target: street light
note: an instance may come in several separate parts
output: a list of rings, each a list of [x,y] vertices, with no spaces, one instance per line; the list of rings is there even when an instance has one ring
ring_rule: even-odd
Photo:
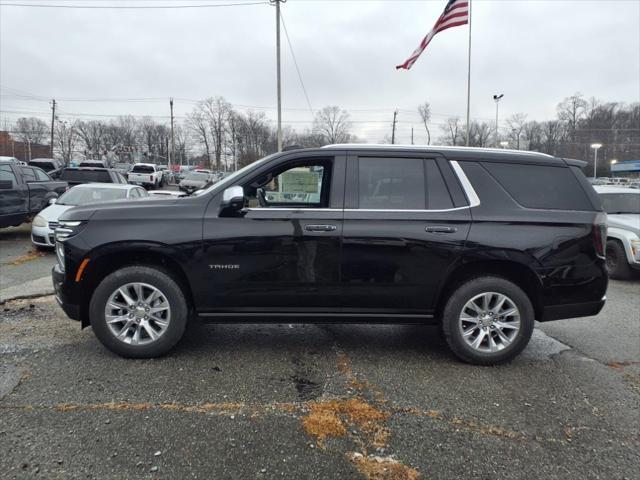
[[[492,96],[496,104],[496,113],[495,134],[495,144],[497,147],[498,143],[498,120],[499,102],[504,96],[504,94],[496,94]]]
[[[610,161],[611,167],[610,172],[612,177],[616,177],[615,176],[612,166],[619,162],[618,161],[617,159],[613,159]]]
[[[594,149],[594,169],[593,178],[596,179],[597,177],[597,161],[598,149],[602,148],[602,143],[594,143],[589,146],[593,149]]]

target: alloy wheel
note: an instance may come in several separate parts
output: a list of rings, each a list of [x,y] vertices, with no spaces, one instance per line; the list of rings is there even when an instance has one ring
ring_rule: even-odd
[[[171,312],[170,305],[165,294],[157,288],[147,283],[134,282],[125,284],[118,288],[109,296],[105,308],[105,320],[109,330],[115,338],[129,345],[146,345],[154,342],[164,334],[168,327],[171,320]]]
[[[520,311],[512,300],[504,294],[494,292],[484,292],[473,297],[465,304],[459,316],[459,329],[466,344],[477,351],[485,353],[492,353],[500,351],[508,347],[516,338],[520,329]]]

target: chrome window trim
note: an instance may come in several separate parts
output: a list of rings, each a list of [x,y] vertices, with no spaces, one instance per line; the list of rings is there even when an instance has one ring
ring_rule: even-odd
[[[466,206],[443,209],[346,209],[324,208],[312,208],[298,207],[299,208],[286,207],[245,208],[244,211],[263,211],[267,210],[284,211],[299,211],[326,212],[335,211],[348,212],[403,213],[409,213],[413,212],[422,213],[439,213],[469,209],[480,205],[480,200],[470,181],[457,161],[451,160],[450,162],[455,174],[458,178],[470,204]]]
[[[472,208],[480,205],[480,200],[471,183],[461,167],[457,161],[453,160],[450,163],[456,175],[460,181],[464,191],[470,203],[468,208]]]

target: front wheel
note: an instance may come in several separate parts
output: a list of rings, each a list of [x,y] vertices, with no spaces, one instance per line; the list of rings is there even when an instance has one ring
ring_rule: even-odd
[[[180,287],[166,272],[152,267],[140,266],[129,266],[116,271],[107,276],[98,286],[94,292],[90,304],[90,318],[92,327],[99,340],[110,350],[124,357],[135,358],[150,358],[165,354],[179,341],[185,331],[188,310],[186,300]]]
[[[481,277],[470,280],[456,289],[449,298],[443,311],[442,322],[442,329],[448,344],[457,357],[469,363],[481,365],[494,365],[509,361],[519,354],[527,345],[533,332],[534,322],[534,310],[526,293],[513,283],[500,277]]]

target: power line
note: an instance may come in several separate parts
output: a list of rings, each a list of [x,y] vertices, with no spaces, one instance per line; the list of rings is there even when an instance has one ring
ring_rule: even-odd
[[[303,81],[301,73],[295,54],[293,50],[292,45],[286,26],[282,13],[280,11],[280,18],[282,23],[289,48],[297,73],[304,95],[310,111],[313,116],[314,114],[313,108],[312,106]]]
[[[270,3],[267,1],[250,2],[218,4],[192,4],[170,5],[73,5],[51,4],[29,4],[7,3],[0,3],[0,7],[45,8],[72,9],[115,9],[119,10],[148,9],[183,9],[206,8],[214,8],[257,5]]]

